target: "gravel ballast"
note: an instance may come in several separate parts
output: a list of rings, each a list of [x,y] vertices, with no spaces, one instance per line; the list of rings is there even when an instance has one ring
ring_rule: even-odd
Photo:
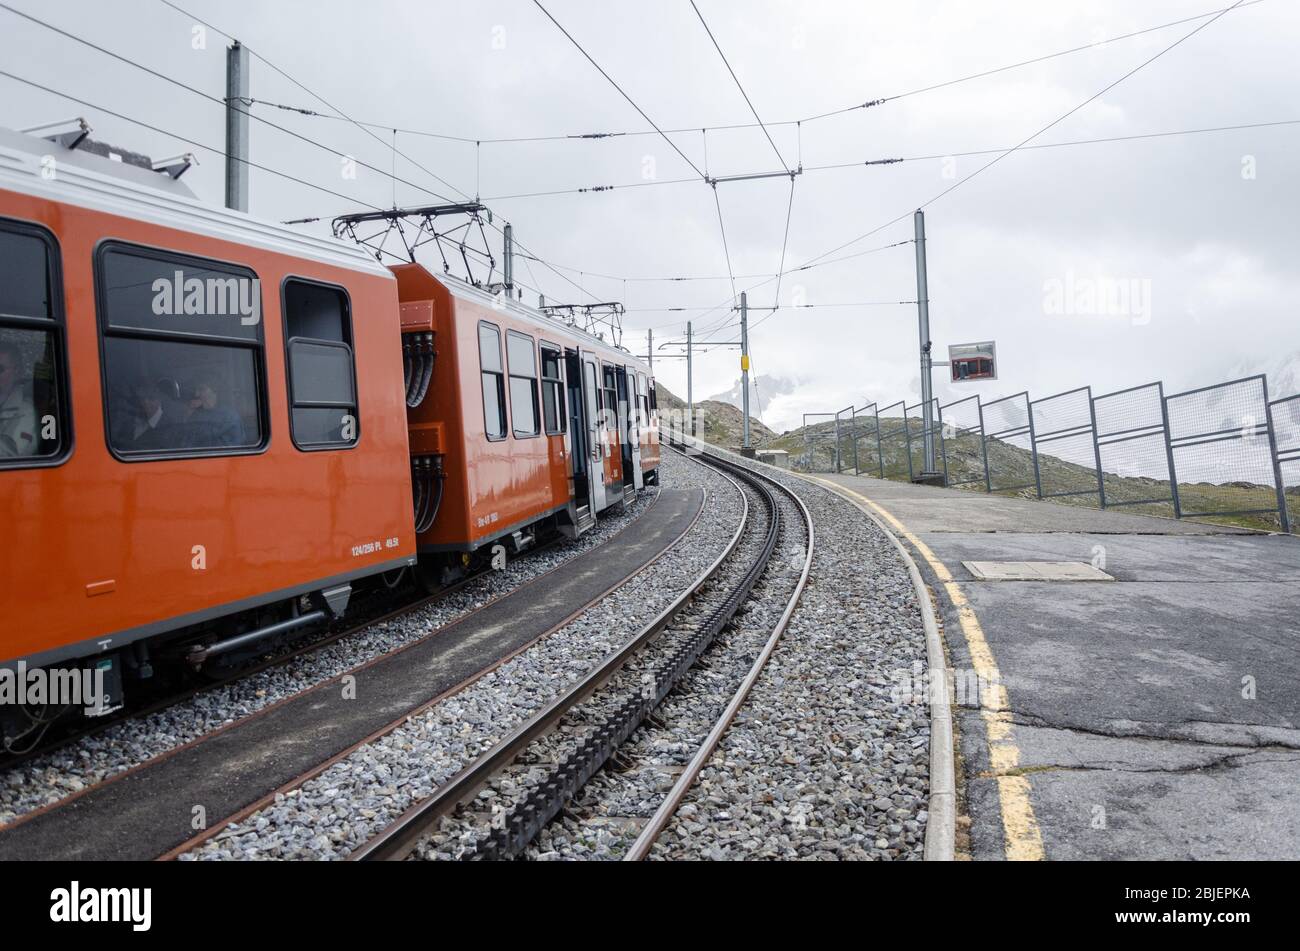
[[[479,842],[487,838],[491,822],[500,822],[532,790],[552,777],[552,766],[576,752],[580,742],[601,725],[610,722],[626,699],[640,697],[646,680],[665,665],[670,654],[693,636],[699,622],[737,586],[759,554],[769,527],[763,500],[750,486],[743,488],[749,500],[749,522],[738,546],[691,603],[654,640],[642,647],[610,681],[563,717],[554,729],[530,745],[515,763],[499,774],[470,802],[442,820],[436,833],[422,841],[414,857],[424,859],[458,859],[474,853]],[[654,728],[643,724],[618,749],[617,762],[626,763],[640,736]],[[579,794],[580,801],[592,794],[588,790],[621,775],[608,769],[598,772]],[[579,847],[564,857],[595,857]],[[778,573],[779,550],[770,564],[769,576]],[[542,831],[542,838],[563,824],[563,819]],[[755,587],[755,594],[765,600],[773,593]],[[656,718],[670,700],[672,692],[656,711]],[[543,852],[557,852],[559,847],[541,846]],[[703,669],[698,666],[685,676],[687,680]],[[725,630],[720,639],[730,639]],[[526,854],[536,855],[536,846]]]
[[[742,499],[728,480],[665,451],[661,474],[664,485],[675,487],[703,486],[707,492],[706,509],[688,535],[657,560],[567,626],[536,643],[453,696],[411,718],[395,730],[362,747],[298,788],[277,796],[275,801],[181,857],[186,859],[343,858],[399,816],[595,666],[673,600],[728,544],[739,522]]]
[[[619,768],[602,770],[583,789],[562,815],[545,829],[525,854],[531,860],[621,859],[694,755],[752,668],[796,589],[806,556],[807,536],[803,513],[789,497],[778,491],[776,495],[781,517],[781,534],[765,573],[731,623],[646,722],[619,749]],[[761,533],[750,547],[757,549]]]
[[[375,623],[342,639],[278,665],[199,694],[157,712],[127,720],[44,755],[0,771],[0,828],[18,817],[72,795],[258,711],[347,672],[382,655],[432,634],[470,612],[600,545],[628,527],[650,507],[659,490],[651,488],[629,503],[624,513],[602,517],[597,526],[576,541],[564,543],[511,560],[504,570],[488,572],[427,606],[397,618]]]
[[[738,716],[651,852],[651,859],[921,859],[928,805],[929,721],[925,701],[897,685],[926,666],[925,634],[916,593],[905,565],[883,529],[838,495],[792,476],[774,476],[799,494],[814,517],[816,539],[810,579],[789,627]]]

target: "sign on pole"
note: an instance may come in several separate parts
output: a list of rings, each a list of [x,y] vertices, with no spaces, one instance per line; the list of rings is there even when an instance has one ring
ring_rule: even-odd
[[[997,379],[996,352],[995,341],[949,345],[949,363],[952,383],[958,383]]]

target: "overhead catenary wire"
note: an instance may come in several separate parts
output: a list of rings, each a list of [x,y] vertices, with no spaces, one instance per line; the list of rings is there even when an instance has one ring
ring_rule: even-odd
[[[1233,5],[1218,12],[1172,43],[1146,59],[1101,89],[1033,133],[1014,146],[1003,151],[968,175],[958,180],[915,208],[906,211],[876,227],[815,257],[806,263],[813,263],[824,257],[842,250],[912,216],[915,210],[923,209],[937,202],[999,163],[1007,157],[1023,148],[1034,139],[1048,131],[1116,87],[1211,25],[1223,16],[1247,2],[1260,2],[1260,0],[1238,0]]]
[[[254,49],[246,47],[249,53],[285,79],[338,114],[340,118],[361,129],[381,145],[392,150],[394,154],[462,197],[469,201],[468,193],[449,182],[409,156],[371,131],[372,124],[358,122],[322,96],[298,80]],[[233,35],[195,16],[171,0],[158,0],[164,5],[232,41],[237,41]],[[404,179],[397,179],[403,183],[445,201],[453,201],[445,195]],[[549,268],[559,277],[569,283],[574,283],[550,266],[545,260],[535,257],[538,262]],[[518,248],[530,254],[534,253],[515,235],[515,243]],[[488,225],[500,234],[502,229],[490,220]],[[397,132],[407,132],[394,126],[387,126]],[[374,169],[381,174],[389,174],[380,169]],[[369,168],[374,167],[357,162]]]
[[[1,69],[1,76],[96,111],[214,154],[223,155],[227,153],[224,147],[218,148],[73,95]],[[383,210],[376,206],[353,198],[331,189],[268,166],[240,158],[239,160],[250,167],[309,188],[362,205],[372,210]]]
[[[695,1],[690,0],[691,5],[718,53],[754,117],[786,172],[791,172],[789,167],[767,128],[763,123],[757,111],[708,24]]]
[[[1265,0],[1246,0],[1242,4],[1212,10],[1084,44],[1075,46],[872,100],[795,118],[763,123],[766,128],[796,126],[842,115],[1063,57],[1096,49],[1237,9],[1255,5]],[[730,131],[760,128],[760,122],[704,126],[696,125],[658,130],[629,130],[499,137],[449,134],[444,132],[398,127],[403,135],[441,139],[469,145],[488,145],[572,141],[590,141],[651,135]],[[363,121],[320,113],[289,106],[285,108],[328,120],[338,120],[385,131],[394,127],[392,122]],[[194,20],[229,38],[233,37],[195,17]],[[160,0],[180,12],[185,12],[168,0]]]
[[[1300,118],[1268,121],[1093,138],[1020,146],[1019,151],[1030,151],[1206,134],[1252,130],[1300,124]],[[958,150],[922,155],[871,159],[803,166],[802,173],[851,169],[995,154],[1017,148],[1014,145],[972,150]],[[683,179],[652,180],[588,187],[556,189],[536,192],[489,196],[488,201],[501,201],[573,195],[640,187],[695,183],[695,178]]]
[[[780,307],[780,291],[782,275],[784,271],[786,251],[788,246],[789,235],[796,181],[791,175],[790,188],[784,232],[779,264],[777,274],[777,284],[774,293],[774,307]]]
[[[534,0],[535,4],[542,12],[570,41],[591,64],[655,130],[699,176],[703,180],[707,180],[707,176],[698,167],[623,89],[546,8],[539,0]]]

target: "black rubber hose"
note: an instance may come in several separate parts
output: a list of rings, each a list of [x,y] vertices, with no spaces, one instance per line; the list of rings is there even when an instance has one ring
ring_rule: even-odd
[[[425,356],[420,352],[413,350],[412,357],[412,372],[406,388],[406,403],[409,409],[417,405],[414,399],[414,394],[423,371]]]
[[[435,360],[435,355],[431,350],[426,356],[422,376],[420,380],[412,407],[421,405],[427,394],[432,379]]]
[[[417,534],[422,534],[430,529],[435,522],[443,500],[445,477],[440,471],[436,476],[436,488],[433,494],[433,502],[427,514],[427,519],[417,525]]]
[[[418,527],[427,515],[426,509],[428,498],[427,484],[422,474],[422,467],[416,462],[411,468],[412,479],[414,521],[418,535],[419,531]]]

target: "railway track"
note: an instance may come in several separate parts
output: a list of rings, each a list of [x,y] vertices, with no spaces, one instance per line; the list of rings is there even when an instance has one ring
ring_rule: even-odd
[[[786,626],[806,582],[812,559],[813,531],[811,515],[792,491],[760,474],[712,455],[700,459],[724,474],[746,497],[743,517],[729,545],[672,603],[594,670],[394,822],[349,855],[357,861],[408,859],[459,808],[469,810],[480,790],[510,773],[531,773],[524,793],[496,811],[487,830],[461,858],[506,859],[519,856],[586,783],[601,771],[678,688],[751,597],[757,584],[774,570],[773,556],[779,545],[800,552],[797,581],[789,589],[780,616],[721,714],[636,844],[634,857],[642,857],[649,849],[740,708]],[[558,744],[560,748],[537,776],[528,751],[536,744]],[[731,563],[744,549],[743,564]]]
[[[448,597],[483,579],[480,572],[427,597],[417,597],[381,613],[372,609],[362,619],[290,647],[282,653],[228,677],[201,684],[117,716],[22,757],[0,763],[0,774],[8,785],[0,791],[0,803],[23,803],[23,808],[0,824],[0,855],[14,827],[129,778],[145,775],[178,753],[192,752],[213,740],[338,680],[339,670],[359,675],[390,654],[413,648],[508,599],[515,592],[563,570],[570,560],[623,538],[627,529],[641,522],[641,517],[657,508],[660,493],[656,490],[640,509],[592,545],[578,546],[572,556],[554,554],[558,542],[549,542],[529,551],[519,564],[552,551],[521,580],[503,584],[493,581],[471,598],[466,594],[444,608]],[[307,657],[369,629],[419,614],[432,607],[444,616],[426,632],[417,634],[410,624],[383,635],[374,650],[349,650],[340,657],[325,657],[300,685],[274,672],[289,667],[294,659]],[[194,723],[210,725],[189,737],[177,728],[171,710],[184,708],[189,700],[200,701],[193,714]],[[201,698],[232,686],[239,689],[238,697],[221,695],[220,703],[231,705],[228,716]],[[263,671],[277,678],[257,691],[257,697],[271,696],[257,706],[252,691]],[[173,718],[157,725],[159,741],[152,741],[148,720],[164,713]],[[76,742],[100,736],[89,756],[77,754]],[[125,766],[101,768],[100,758],[126,759]],[[59,779],[59,795],[43,794],[56,775]],[[112,731],[125,727],[124,736]]]
[[[20,752],[0,748],[0,771],[23,765],[38,757],[57,752],[76,742],[103,734],[127,721],[143,718],[251,676],[283,666],[297,659],[354,636],[373,626],[396,620],[419,611],[463,590],[492,571],[492,567],[484,566],[430,594],[423,594],[413,587],[409,578],[400,579],[389,596],[380,596],[361,617],[333,623],[267,651],[270,656],[238,667],[226,674],[192,682],[177,689],[170,690],[137,706],[130,706],[100,719],[85,721],[85,725],[60,732],[57,737]],[[533,557],[553,550],[565,540],[558,535],[525,552],[525,557]]]

